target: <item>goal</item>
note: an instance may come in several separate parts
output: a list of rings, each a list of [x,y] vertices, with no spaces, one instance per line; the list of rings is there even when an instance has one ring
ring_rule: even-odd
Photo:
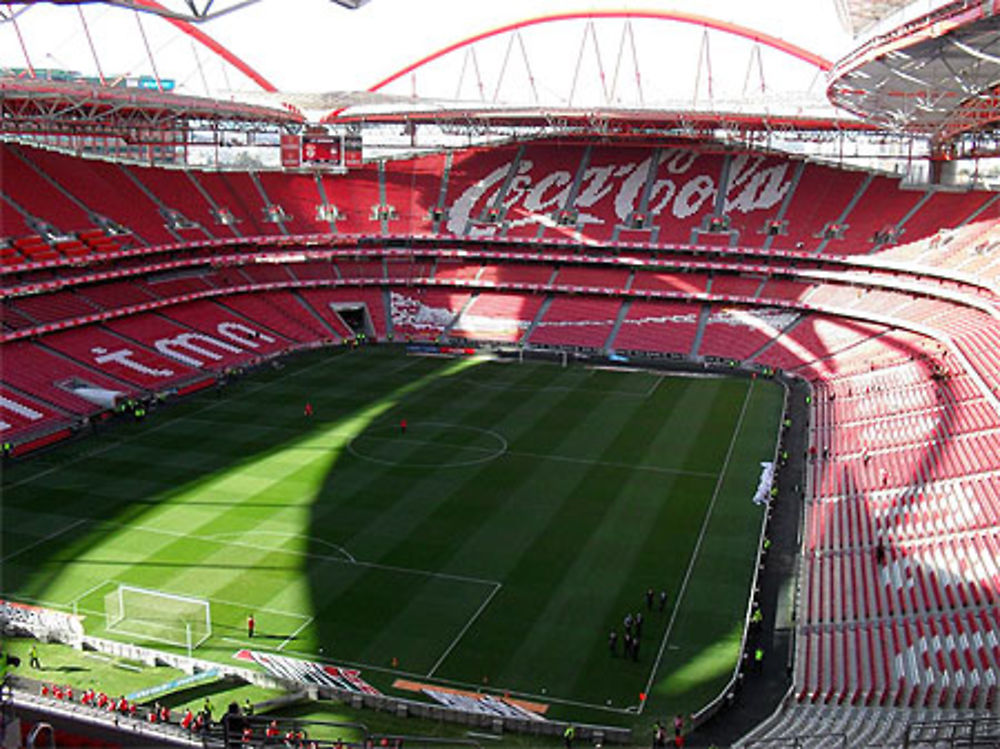
[[[109,632],[186,648],[190,651],[204,643],[211,635],[211,614],[209,600],[122,584],[118,588],[105,596],[106,627]]]

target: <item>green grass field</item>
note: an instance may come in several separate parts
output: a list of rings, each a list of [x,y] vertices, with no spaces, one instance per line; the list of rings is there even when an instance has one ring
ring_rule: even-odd
[[[693,711],[716,695],[733,670],[762,513],[751,501],[762,461],[773,457],[783,395],[779,385],[764,380],[676,377],[653,373],[406,356],[395,348],[305,354],[283,368],[255,374],[218,396],[212,393],[10,468],[3,477],[3,596],[81,612],[88,633],[141,642],[127,627],[106,632],[105,599],[121,583],[209,599],[214,630],[197,655],[226,662],[247,642],[245,616],[253,611],[259,630],[252,647],[359,667],[363,678],[389,694],[397,677],[469,689],[486,687],[551,705],[549,716],[602,723],[643,726],[657,716]],[[646,618],[638,662],[610,657],[606,639],[627,613],[641,610]],[[646,588],[669,591],[667,611],[645,612]]]

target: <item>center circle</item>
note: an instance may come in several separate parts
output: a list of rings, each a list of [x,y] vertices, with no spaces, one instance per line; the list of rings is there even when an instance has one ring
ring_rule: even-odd
[[[405,431],[401,425],[391,424],[374,425],[348,442],[347,448],[350,453],[363,460],[386,466],[416,468],[450,468],[474,466],[494,460],[504,454],[508,448],[507,440],[498,432],[484,428],[433,421],[408,422]]]

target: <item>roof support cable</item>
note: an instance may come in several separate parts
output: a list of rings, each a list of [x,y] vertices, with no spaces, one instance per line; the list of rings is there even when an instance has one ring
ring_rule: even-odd
[[[24,56],[30,77],[34,80],[37,76],[34,67],[32,63],[19,26],[16,15],[11,8],[10,3],[6,3],[7,8],[10,20],[14,27],[22,52]]]
[[[82,5],[78,5],[77,9],[85,34],[98,74],[102,86],[106,86],[107,84],[92,38],[87,21],[84,15]]]
[[[162,94],[163,90],[162,83],[148,39],[143,26],[139,11],[134,11],[137,23],[145,48],[150,65],[154,75],[158,91]]]

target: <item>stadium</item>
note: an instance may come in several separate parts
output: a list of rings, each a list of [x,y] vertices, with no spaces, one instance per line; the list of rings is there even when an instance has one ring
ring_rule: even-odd
[[[0,735],[4,747],[474,747],[507,746],[1000,747],[1000,136],[1000,2],[992,0],[865,0],[738,2],[457,3],[450,0],[61,0],[0,6],[0,439],[3,463],[0,544]]]

